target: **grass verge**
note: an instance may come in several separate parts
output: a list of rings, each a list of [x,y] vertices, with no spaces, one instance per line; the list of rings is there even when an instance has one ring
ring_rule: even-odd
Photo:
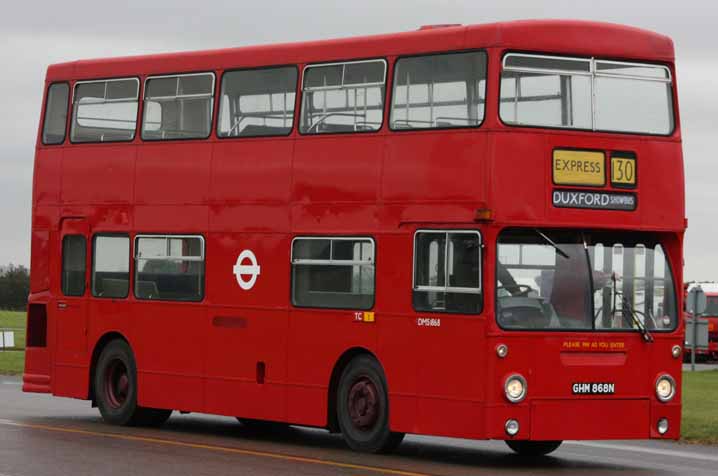
[[[718,444],[718,370],[690,372],[683,372],[682,428],[681,435],[682,440],[689,443]]]
[[[24,352],[26,328],[26,316],[25,312],[6,311],[0,310],[0,329],[14,331],[14,336],[15,350],[0,350],[0,374],[5,375],[18,375],[22,373],[24,368]]]
[[[22,374],[24,367],[24,360],[25,352],[21,350],[11,350],[1,351],[0,349],[0,375],[18,375]]]
[[[14,332],[14,339],[15,347],[19,349],[24,349],[25,344],[26,326],[26,313],[24,312],[8,311],[0,310],[0,329],[11,330]]]

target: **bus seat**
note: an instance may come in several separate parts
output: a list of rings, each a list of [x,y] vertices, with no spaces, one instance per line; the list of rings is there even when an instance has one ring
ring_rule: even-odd
[[[136,283],[136,288],[135,292],[137,297],[143,299],[155,299],[159,297],[159,293],[157,285],[155,281],[138,280]]]
[[[108,278],[104,278],[101,280],[102,286],[101,295],[103,296],[122,297],[127,296],[129,283],[127,279]]]

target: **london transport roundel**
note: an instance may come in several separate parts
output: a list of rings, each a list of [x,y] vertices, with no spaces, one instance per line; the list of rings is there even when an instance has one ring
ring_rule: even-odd
[[[250,250],[243,250],[238,257],[236,263],[233,268],[233,272],[236,277],[237,282],[241,289],[246,290],[250,290],[255,284],[260,273],[261,268],[258,264],[255,254]]]

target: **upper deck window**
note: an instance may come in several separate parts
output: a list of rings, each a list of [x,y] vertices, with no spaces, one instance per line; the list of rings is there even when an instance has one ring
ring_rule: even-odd
[[[504,58],[501,79],[500,117],[506,124],[517,125],[581,129],[598,131],[669,135],[673,129],[673,114],[670,71],[666,66],[601,60],[590,58],[573,58],[509,53]]]
[[[44,145],[59,144],[64,143],[66,131],[68,101],[69,97],[69,85],[66,83],[53,83],[48,89],[43,129],[42,141]]]
[[[305,67],[303,82],[303,97],[300,132],[304,134],[375,131],[380,129],[383,119],[386,71],[386,61],[381,59],[332,64],[312,65]]]
[[[221,98],[219,106],[218,137],[247,137],[289,135],[293,126],[297,80],[297,67],[291,66],[226,72],[222,78]]]
[[[71,142],[75,143],[90,142],[105,142],[130,141],[134,139],[136,126],[138,104],[139,82],[137,78],[104,80],[79,82],[75,84],[73,100],[73,119],[71,129]]]
[[[204,138],[209,136],[211,129],[215,75],[211,73],[197,73],[180,75],[149,77],[146,82],[144,97],[144,108],[142,134],[143,140],[162,140]]]
[[[390,124],[393,130],[463,127],[476,127],[482,123],[484,116],[486,77],[486,53],[478,51],[474,52],[442,54],[403,58],[399,59],[396,64]]]

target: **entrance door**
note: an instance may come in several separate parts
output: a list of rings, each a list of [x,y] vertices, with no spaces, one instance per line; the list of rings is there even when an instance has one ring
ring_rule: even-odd
[[[61,269],[60,290],[55,306],[57,337],[56,356],[58,364],[79,364],[85,361],[87,325],[87,295],[89,291],[88,280],[89,259],[88,248],[89,229],[85,219],[77,218],[66,218],[62,220],[60,245],[61,261]]]

